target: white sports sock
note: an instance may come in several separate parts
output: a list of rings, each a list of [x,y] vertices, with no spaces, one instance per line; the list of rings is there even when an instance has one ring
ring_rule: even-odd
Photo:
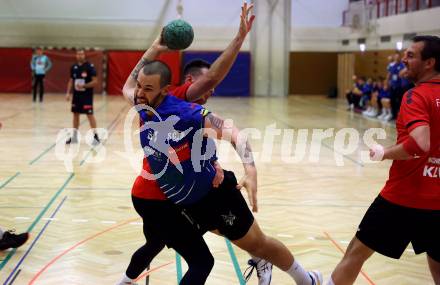
[[[327,281],[326,285],[335,285],[335,284],[332,278],[330,277],[331,278]]]
[[[120,282],[116,284],[119,285],[128,285],[133,283],[134,281],[134,280],[128,277],[127,276],[124,272],[124,275]]]
[[[285,272],[287,273],[294,279],[297,284],[298,285],[310,285],[312,284],[312,280],[308,272],[305,271],[299,263],[295,260],[294,261],[294,262],[290,268]]]

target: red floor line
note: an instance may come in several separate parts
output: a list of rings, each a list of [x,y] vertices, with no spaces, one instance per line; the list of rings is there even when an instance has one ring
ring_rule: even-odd
[[[48,262],[41,270],[37,272],[35,276],[31,279],[28,285],[32,285],[45,271],[62,257],[79,246],[103,234],[122,226],[134,221],[138,220],[140,218],[134,218],[127,220],[108,228],[105,230],[99,232],[83,240],[68,248]]]
[[[160,269],[174,263],[174,261],[170,261],[170,262],[164,264],[151,269],[142,274],[136,279],[135,280],[136,282],[144,278],[145,277],[150,275],[151,273]]]
[[[327,237],[339,251],[343,254],[345,254],[345,252],[341,246],[326,232],[323,233],[327,236]],[[375,284],[367,274],[362,270],[361,271],[361,275],[366,279],[369,284],[374,285],[376,285]]]

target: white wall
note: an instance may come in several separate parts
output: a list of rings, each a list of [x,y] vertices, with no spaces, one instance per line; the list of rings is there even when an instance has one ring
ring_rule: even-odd
[[[343,11],[349,8],[349,0],[292,0],[292,13],[291,24],[293,28],[330,27],[340,27],[342,24],[342,19]]]
[[[42,0],[38,1],[20,0],[0,0],[0,46],[84,46],[120,49],[141,49],[147,45],[156,34],[157,25],[161,26],[169,21],[177,18],[177,9],[178,0],[77,0],[73,1],[61,0]],[[242,2],[235,0],[216,0],[205,1],[195,0],[183,0],[183,17],[192,24],[195,30],[196,41],[193,48],[217,50],[224,47],[233,35],[239,23]]]
[[[0,0],[0,46],[29,47],[42,45],[66,47],[71,46],[98,47],[112,49],[144,49],[155,34],[156,25],[161,18],[161,11],[167,3],[168,7],[163,15],[164,22],[175,18],[177,14],[176,10],[177,0],[77,0],[73,1],[61,0],[42,0],[38,1],[20,0]],[[403,33],[414,32],[436,34],[440,34],[440,8],[432,9],[384,18],[372,23],[370,31],[352,31],[348,28],[339,27],[347,0],[292,0],[292,16],[291,51],[347,51],[358,50],[357,38],[367,37],[367,49],[391,49],[395,47],[395,42],[402,39]],[[183,0],[184,16],[194,27],[196,39],[190,49],[195,50],[223,50],[235,34],[238,27],[241,1],[237,0]],[[392,35],[392,43],[381,44],[377,39],[382,35]],[[350,46],[342,46],[341,39],[350,39]],[[260,2],[268,0],[254,0],[256,5]],[[248,43],[244,43],[244,49],[249,49]]]

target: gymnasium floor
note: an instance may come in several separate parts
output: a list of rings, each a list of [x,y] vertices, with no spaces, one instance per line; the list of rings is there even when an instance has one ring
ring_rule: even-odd
[[[94,151],[87,145],[81,142],[79,153],[74,160],[74,173],[67,172],[62,161],[58,160],[55,154],[57,133],[63,128],[71,126],[72,117],[68,104],[61,95],[47,95],[43,104],[32,104],[29,95],[1,94],[0,117],[3,127],[0,132],[0,225],[7,229],[14,228],[19,232],[30,230],[32,235],[27,244],[17,250],[0,253],[0,283],[9,284],[115,284],[121,277],[132,253],[144,242],[140,220],[132,207],[130,196],[131,185],[138,173],[119,152],[124,152],[124,120],[129,107],[122,98],[95,96],[95,110],[98,126],[108,128],[109,136],[103,148]],[[361,142],[357,151],[343,158],[344,166],[336,166],[332,138],[322,141],[319,162],[309,162],[308,155],[300,162],[287,164],[281,160],[281,137],[277,136],[271,162],[257,162],[259,173],[259,200],[260,212],[255,216],[266,233],[280,239],[290,248],[301,263],[308,269],[320,269],[327,278],[340,259],[367,208],[379,192],[387,177],[390,163],[366,164],[361,161],[361,152],[367,149]],[[369,128],[385,128],[387,135],[384,145],[392,144],[395,138],[395,128],[390,124],[384,124],[345,111],[345,103],[316,96],[291,96],[287,98],[255,98],[247,99],[225,98],[212,98],[207,107],[225,118],[233,118],[240,128],[253,127],[263,130],[274,122],[279,129],[356,128],[362,134]],[[375,255],[365,264],[363,273],[355,284],[433,284],[423,255],[416,257],[409,247],[401,260],[397,261]],[[237,266],[244,271],[249,256],[220,237],[209,234],[205,237],[217,261],[207,284],[243,284],[236,272]],[[180,261],[172,250],[165,250],[151,263],[150,284],[177,284]],[[225,168],[235,170],[239,178],[243,170],[231,151],[223,156],[220,152],[220,161]],[[272,285],[294,284],[292,280],[279,270],[274,268]],[[263,140],[252,140],[253,151],[261,152]],[[83,115],[80,131],[84,136],[90,126]],[[133,147],[138,150],[138,136],[133,135]],[[103,162],[91,163],[106,151]],[[255,275],[248,284],[257,284]],[[187,268],[182,260],[183,272]],[[146,284],[143,278],[139,283]]]

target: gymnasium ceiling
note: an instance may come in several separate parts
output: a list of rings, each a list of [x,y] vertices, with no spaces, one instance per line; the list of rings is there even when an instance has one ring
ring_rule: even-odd
[[[77,0],[73,1],[65,0],[0,0],[0,19],[9,20],[61,21],[85,21],[106,22],[111,21],[148,23],[153,25],[163,18],[165,22],[176,18],[178,0]],[[292,25],[299,27],[336,27],[341,25],[342,19],[342,11],[348,7],[348,0],[292,0]],[[228,26],[237,25],[241,0],[182,0],[184,11],[184,18],[197,26]],[[260,1],[278,1],[276,0],[255,0],[256,4]]]

